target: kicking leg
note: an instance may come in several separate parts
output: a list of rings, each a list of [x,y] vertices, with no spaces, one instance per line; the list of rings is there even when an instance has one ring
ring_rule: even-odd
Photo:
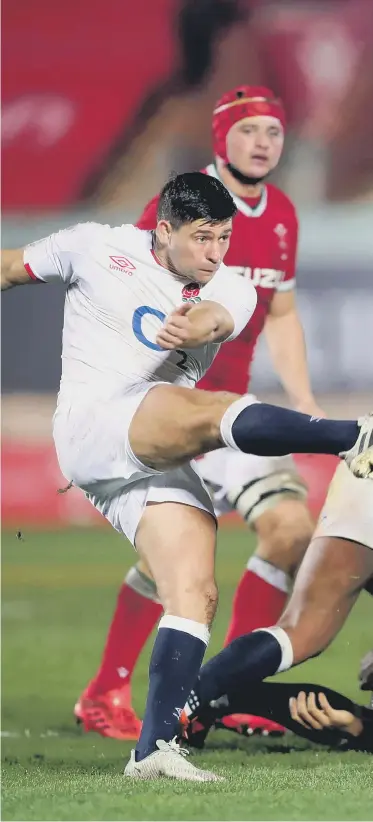
[[[294,452],[325,453],[338,454],[353,448],[358,441],[360,448],[366,448],[373,437],[373,417],[366,420],[361,432],[357,421],[339,421],[313,418],[306,415],[258,402],[248,395],[242,397],[224,392],[207,392],[160,384],[153,387],[145,396],[133,417],[129,433],[129,440],[133,453],[142,464],[154,469],[164,471],[182,464],[194,457],[226,445],[244,452],[266,456],[279,456]]]

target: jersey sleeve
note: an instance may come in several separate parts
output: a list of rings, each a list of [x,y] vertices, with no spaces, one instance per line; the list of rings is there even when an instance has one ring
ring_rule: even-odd
[[[159,194],[146,205],[139,219],[136,224],[137,228],[145,230],[151,230],[156,228],[157,222],[157,210],[159,199]]]
[[[78,255],[85,253],[97,235],[97,225],[93,223],[83,223],[50,235],[26,246],[24,250],[24,266],[31,279],[43,282],[61,281],[67,285],[75,281],[74,261]]]
[[[291,210],[287,224],[287,230],[288,228],[286,239],[284,242],[283,254],[286,254],[287,259],[285,261],[281,258],[281,268],[284,272],[284,276],[277,286],[277,290],[281,292],[292,290],[295,286],[296,282],[296,267],[297,259],[298,237],[298,219],[295,209]]]
[[[227,342],[233,340],[242,332],[249,322],[255,310],[257,302],[257,292],[251,281],[237,274],[229,274],[229,288],[225,289],[228,293],[223,294],[221,300],[217,299],[230,313],[234,322],[234,329],[231,335],[224,341]]]

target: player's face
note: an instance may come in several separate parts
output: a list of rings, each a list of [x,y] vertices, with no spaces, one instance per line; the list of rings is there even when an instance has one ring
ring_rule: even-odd
[[[227,155],[230,163],[246,176],[261,178],[275,168],[279,161],[284,143],[284,133],[280,122],[275,118],[265,116],[247,117],[234,124],[227,135]]]
[[[172,268],[182,277],[203,284],[209,282],[218,269],[228,249],[232,230],[232,218],[219,224],[211,224],[203,220],[199,220],[183,225],[177,230],[170,228],[168,235],[168,258]]]

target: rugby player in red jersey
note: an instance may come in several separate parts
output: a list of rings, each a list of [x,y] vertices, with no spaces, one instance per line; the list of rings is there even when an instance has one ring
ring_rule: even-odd
[[[199,388],[246,393],[258,336],[264,330],[275,369],[294,409],[319,417],[323,415],[312,394],[308,372],[304,336],[295,301],[295,281],[298,223],[294,205],[280,189],[266,181],[279,162],[284,145],[285,115],[282,104],[268,88],[241,86],[226,93],[216,104],[212,120],[214,161],[204,169],[207,174],[219,178],[233,195],[238,210],[225,263],[253,281],[258,293],[257,307],[251,322],[237,339],[222,347],[208,372],[199,384]],[[256,534],[257,546],[237,587],[226,643],[257,628],[275,624],[285,605],[293,576],[311,539],[313,523],[305,501],[306,489],[290,456],[269,458],[248,455],[227,448],[205,455],[199,462],[200,471],[211,491],[218,515],[235,509]],[[120,590],[100,669],[83,693],[75,707],[75,713],[86,729],[120,739],[137,739],[141,725],[131,706],[130,680],[139,654],[162,612],[151,576],[145,565],[140,562],[130,569]],[[282,728],[271,721],[249,716],[230,718],[230,724],[243,724],[252,731],[279,732]],[[143,229],[152,229],[156,226],[157,196],[146,207],[137,225]],[[199,284],[191,283],[185,289],[185,300],[198,302]]]

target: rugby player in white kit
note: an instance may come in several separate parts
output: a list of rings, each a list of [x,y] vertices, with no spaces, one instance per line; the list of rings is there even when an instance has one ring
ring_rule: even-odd
[[[164,610],[150,662],[148,695],[141,736],[125,770],[126,776],[146,779],[161,776],[208,782],[219,778],[190,764],[174,740],[180,714],[200,669],[217,603],[214,564],[216,523],[210,498],[190,459],[225,445],[248,453],[274,456],[291,452],[348,453],[346,458],[357,471],[363,458],[365,475],[372,475],[371,461],[365,453],[372,440],[372,419],[339,421],[318,419],[255,401],[251,396],[198,390],[193,387],[211,363],[221,343],[235,337],[248,322],[257,304],[253,283],[228,271],[222,263],[229,241],[236,205],[221,182],[201,173],[179,175],[166,184],[160,196],[156,231],[142,231],[129,224],[115,228],[89,223],[56,233],[21,250],[3,252],[2,289],[28,282],[63,281],[67,287],[64,318],[61,386],[54,421],[54,436],[60,467],[68,481],[81,488],[112,525],[131,540],[153,575]],[[200,285],[200,302],[181,303],[183,287],[195,281]]]

